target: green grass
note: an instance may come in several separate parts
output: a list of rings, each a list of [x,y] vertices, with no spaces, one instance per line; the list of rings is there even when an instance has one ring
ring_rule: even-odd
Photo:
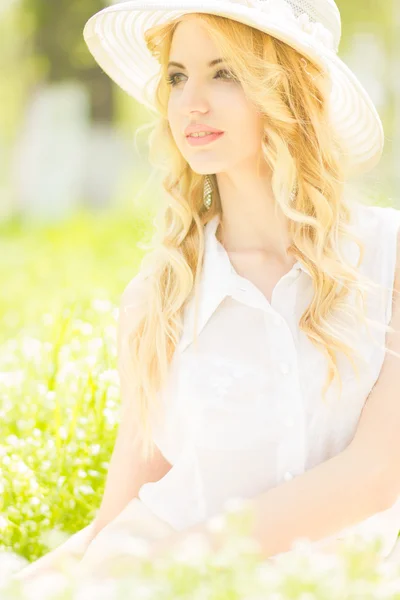
[[[119,386],[116,368],[116,330],[119,300],[124,287],[139,269],[142,251],[136,247],[137,242],[148,240],[149,220],[144,216],[128,214],[101,214],[97,216],[82,212],[64,224],[29,227],[18,222],[9,223],[0,230],[0,275],[2,283],[0,304],[0,549],[13,550],[32,562],[47,552],[46,534],[58,527],[70,535],[85,526],[93,517],[100,503],[119,416]]]

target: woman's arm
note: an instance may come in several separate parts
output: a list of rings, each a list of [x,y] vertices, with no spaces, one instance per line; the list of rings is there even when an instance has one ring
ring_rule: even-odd
[[[290,481],[273,488],[253,499],[256,517],[253,534],[259,541],[266,557],[289,551],[296,539],[308,537],[313,542],[320,542],[331,536],[339,535],[343,530],[350,528],[370,517],[389,508],[393,502],[384,484],[386,471],[385,467],[365,453],[361,453],[350,447],[328,460],[321,463]]]
[[[356,449],[349,447],[342,452],[299,475],[290,481],[278,485],[254,497],[248,499],[249,504],[254,510],[255,517],[250,535],[259,543],[262,556],[268,558],[291,550],[293,542],[300,538],[307,538],[311,541],[321,541],[390,507],[393,502],[384,485],[386,470],[366,452],[362,454]],[[203,533],[208,540],[212,549],[216,551],[220,549],[224,539],[223,534],[209,529],[208,524],[215,517],[153,543],[152,556],[163,554],[165,550],[178,544],[192,533]],[[330,540],[329,547],[335,546]],[[223,512],[217,516],[224,516]]]
[[[61,567],[65,560],[78,562],[83,556],[94,537],[94,521],[83,529],[72,535],[67,541],[37,560],[12,575],[12,579],[16,579],[24,581],[30,581],[35,577],[43,575]]]
[[[159,481],[172,467],[155,444],[153,457],[145,460],[140,451],[140,424],[135,414],[134,408],[133,387],[126,368],[129,358],[125,352],[126,346],[122,343],[132,330],[140,314],[139,308],[142,296],[140,277],[136,276],[126,287],[121,297],[117,333],[118,359],[117,363],[120,380],[121,402],[121,417],[106,479],[105,488],[99,509],[94,520],[89,525],[72,536],[62,545],[21,570],[16,576],[20,578],[29,579],[54,568],[61,560],[79,561],[94,538],[109,524],[115,520],[138,494],[141,487],[145,483]]]

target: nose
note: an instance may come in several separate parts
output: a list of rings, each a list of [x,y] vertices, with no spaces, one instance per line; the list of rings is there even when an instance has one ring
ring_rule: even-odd
[[[210,104],[206,94],[205,87],[192,81],[192,83],[186,82],[180,97],[181,110],[186,115],[190,115],[195,112],[199,112],[203,114],[208,112]]]

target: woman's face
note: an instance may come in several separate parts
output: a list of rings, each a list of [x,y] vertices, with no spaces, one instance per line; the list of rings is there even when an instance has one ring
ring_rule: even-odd
[[[201,174],[228,173],[243,167],[254,168],[261,149],[262,125],[260,114],[245,96],[241,83],[224,71],[228,66],[223,62],[210,67],[208,63],[220,57],[216,47],[208,35],[204,27],[196,17],[191,17],[188,21],[179,23],[175,31],[170,52],[170,60],[182,64],[185,68],[168,65],[168,77],[174,76],[174,83],[171,87],[168,108],[168,119],[173,137],[178,148],[194,172]],[[188,125],[197,123],[207,126],[223,131],[224,135],[206,145],[198,146],[190,146],[184,132]]]

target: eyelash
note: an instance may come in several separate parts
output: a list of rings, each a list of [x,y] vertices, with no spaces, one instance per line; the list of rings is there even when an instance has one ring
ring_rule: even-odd
[[[183,73],[173,73],[173,74],[167,77],[166,79],[167,83],[173,87],[174,87],[178,84],[177,83],[174,79],[178,76],[176,75],[180,75]],[[221,73],[226,73],[230,75],[232,74],[228,71],[229,70],[224,69],[217,71],[216,75],[218,75]],[[227,80],[230,80],[234,81],[235,79],[232,75],[232,78]]]

